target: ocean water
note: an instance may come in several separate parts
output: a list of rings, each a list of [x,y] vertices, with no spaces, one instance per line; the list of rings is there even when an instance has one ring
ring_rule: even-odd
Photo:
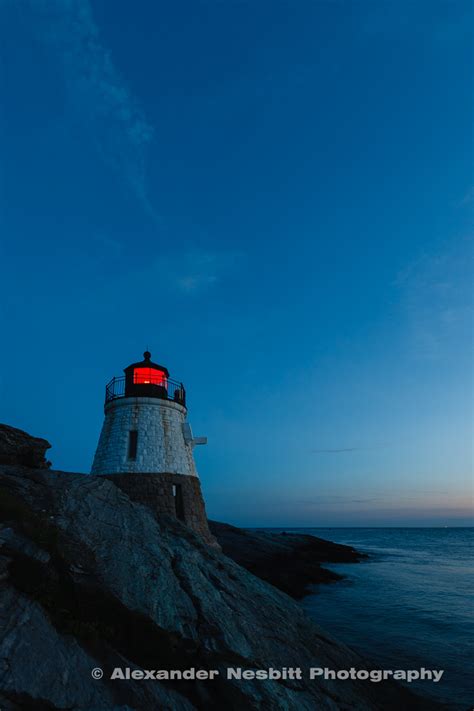
[[[421,667],[446,670],[440,682],[427,681],[410,684],[410,688],[425,696],[448,703],[453,710],[466,711],[474,708],[474,667],[473,663],[474,621],[474,528],[313,528],[309,529],[278,529],[307,533],[336,542],[351,545],[370,556],[366,563],[326,565],[346,577],[342,582],[315,587],[315,593],[303,599],[302,604],[310,616],[335,637],[356,649],[373,662],[374,668],[401,669],[416,669]]]

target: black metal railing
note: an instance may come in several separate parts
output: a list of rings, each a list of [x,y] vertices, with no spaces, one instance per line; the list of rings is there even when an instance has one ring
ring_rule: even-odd
[[[183,384],[170,378],[163,378],[162,376],[145,381],[141,379],[137,382],[126,382],[126,376],[114,377],[106,386],[105,402],[107,403],[118,398],[129,397],[155,397],[176,402],[184,406],[186,403],[186,392]]]

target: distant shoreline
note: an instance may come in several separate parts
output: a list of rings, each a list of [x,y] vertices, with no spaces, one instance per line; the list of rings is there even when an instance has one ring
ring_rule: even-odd
[[[248,531],[267,531],[278,532],[298,530],[298,531],[319,530],[352,530],[356,529],[365,530],[372,530],[411,529],[415,530],[434,529],[444,530],[445,529],[474,529],[474,524],[472,525],[462,525],[454,526],[448,525],[444,526],[355,526],[270,526],[248,526],[236,527]]]

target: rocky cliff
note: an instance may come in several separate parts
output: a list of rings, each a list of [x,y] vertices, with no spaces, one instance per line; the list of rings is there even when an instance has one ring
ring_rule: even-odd
[[[350,546],[338,544],[309,535],[298,533],[277,533],[269,531],[244,530],[230,525],[210,520],[209,527],[225,554],[254,574],[297,599],[311,592],[311,584],[335,582],[343,577],[321,566],[321,563],[333,562],[356,563],[368,557]]]
[[[132,501],[126,493],[106,478],[12,465],[0,465],[1,532],[0,537],[0,602],[2,634],[0,644],[0,707],[2,711],[32,709],[66,709],[80,711],[183,709],[365,710],[431,708],[394,683],[373,684],[369,682],[309,680],[306,673],[310,667],[367,668],[367,663],[314,624],[291,598],[258,578],[203,541],[177,519],[155,515],[146,506]],[[221,673],[215,680],[173,681],[110,679],[113,668],[150,669],[216,669]],[[228,667],[259,668],[301,667],[305,676],[302,680],[270,681],[226,679]],[[103,678],[91,678],[95,667],[103,669]]]

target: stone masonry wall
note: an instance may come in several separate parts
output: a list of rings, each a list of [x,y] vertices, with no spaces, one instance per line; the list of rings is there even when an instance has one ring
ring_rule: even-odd
[[[182,498],[182,521],[203,538],[205,542],[214,547],[220,547],[210,532],[209,528],[199,478],[171,473],[162,473],[158,474],[148,473],[133,474],[129,473],[123,473],[106,476],[110,480],[127,494],[131,500],[146,505],[156,515],[164,514],[177,517],[176,497],[173,493],[173,486],[180,487]]]
[[[183,427],[186,417],[186,408],[175,402],[154,398],[128,398],[116,399],[105,406],[105,418],[91,471],[92,474],[148,472],[169,472],[193,476],[197,476],[193,455],[192,444],[184,439]],[[138,432],[136,459],[128,459],[129,433],[134,430]]]

